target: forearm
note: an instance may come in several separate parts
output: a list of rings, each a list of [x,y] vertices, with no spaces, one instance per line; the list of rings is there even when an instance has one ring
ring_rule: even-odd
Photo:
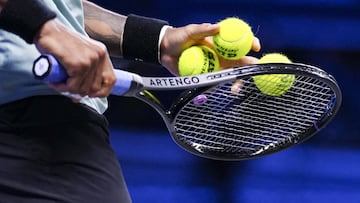
[[[160,35],[163,26],[168,24],[167,22],[159,19],[146,17],[144,16],[132,15],[126,16],[112,12],[87,1],[83,0],[85,21],[85,28],[90,37],[105,44],[110,54],[110,55],[127,59],[155,63],[159,63],[159,55],[160,51],[159,47]]]
[[[122,57],[123,55],[122,48],[121,48],[123,32],[125,24],[127,17],[110,11],[100,7],[88,1],[83,1],[84,8],[85,26],[86,31],[90,37],[96,40],[100,41],[104,43],[108,49],[110,55],[118,57]]]

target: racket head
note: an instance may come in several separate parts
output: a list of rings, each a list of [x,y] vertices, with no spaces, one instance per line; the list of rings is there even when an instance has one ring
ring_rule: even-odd
[[[225,81],[216,85],[188,90],[172,105],[168,114],[171,121],[168,127],[174,141],[185,150],[202,157],[218,160],[242,160],[264,156],[285,149],[308,139],[325,127],[334,117],[338,111],[341,104],[342,97],[340,89],[334,77],[319,68],[303,64],[264,64],[238,68],[236,80]],[[295,74],[295,80],[290,89],[280,96],[271,96],[265,95],[254,85],[253,76],[266,74]],[[224,74],[226,71],[218,74]],[[234,85],[237,86],[234,91]]]

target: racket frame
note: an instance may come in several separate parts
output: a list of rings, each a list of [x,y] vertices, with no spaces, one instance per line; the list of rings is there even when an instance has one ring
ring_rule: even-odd
[[[309,139],[325,127],[332,120],[339,110],[342,100],[342,93],[334,77],[317,67],[298,63],[273,63],[269,64],[262,64],[246,66],[223,70],[218,72],[186,77],[178,77],[177,80],[181,81],[182,85],[175,85],[169,81],[174,79],[174,77],[142,77],[141,84],[136,87],[143,89],[137,93],[136,98],[148,104],[160,114],[174,142],[185,150],[195,155],[216,160],[233,161],[244,160],[259,157],[277,152],[285,149],[295,144],[297,144]],[[211,87],[216,84],[234,81],[262,74],[292,74],[309,77],[325,83],[333,90],[336,96],[334,101],[335,105],[327,115],[315,125],[305,131],[295,139],[288,140],[287,144],[275,145],[270,145],[266,148],[255,153],[249,154],[245,157],[242,155],[237,157],[232,154],[228,156],[225,154],[219,154],[205,149],[200,146],[194,146],[179,140],[176,135],[176,131],[174,123],[177,112],[181,109],[183,105],[191,101],[208,86]],[[150,90],[165,91],[180,90],[186,89],[176,101],[172,103],[170,108],[166,108],[151,95]],[[161,83],[154,83],[154,81],[166,81]],[[183,86],[185,80],[194,82],[188,82]],[[144,88],[146,91],[144,94]]]
[[[219,160],[243,160],[262,156],[276,152],[284,149],[308,139],[325,127],[334,117],[337,113],[341,105],[342,99],[341,91],[334,77],[317,67],[298,63],[273,63],[269,64],[261,64],[244,66],[201,75],[180,77],[142,77],[137,74],[119,70],[114,70],[117,75],[117,80],[112,93],[121,96],[135,97],[147,104],[157,111],[162,118],[174,142],[187,151],[201,157]],[[276,146],[272,144],[254,153],[245,155],[237,155],[221,154],[206,150],[201,146],[194,143],[191,145],[182,141],[177,138],[174,120],[177,114],[184,104],[188,102],[205,89],[221,83],[225,83],[255,76],[262,74],[291,74],[313,78],[328,85],[334,93],[334,97],[332,103],[335,105],[330,107],[330,111],[326,112],[317,124],[309,128],[303,133],[295,139],[290,140],[287,144]],[[51,73],[51,66],[57,64],[56,58],[49,56],[41,56],[46,58],[46,60],[40,58],[34,62],[33,72],[37,79],[43,80],[47,82],[53,82],[48,80],[47,75]],[[170,108],[165,108],[161,103],[150,91],[167,91],[180,90],[185,88],[185,93],[172,104]],[[65,78],[63,76],[56,78],[59,82],[66,79],[66,72],[60,67],[58,67],[63,74]],[[49,68],[49,71],[44,71],[43,68]]]

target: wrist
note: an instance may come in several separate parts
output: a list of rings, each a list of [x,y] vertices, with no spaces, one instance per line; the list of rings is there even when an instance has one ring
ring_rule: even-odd
[[[55,18],[57,15],[39,0],[11,0],[6,3],[2,10],[0,14],[0,28],[15,34],[19,36],[29,43],[33,43],[33,41],[38,32],[45,22]]]
[[[158,50],[158,61],[161,65],[161,58],[162,50],[165,50],[167,46],[167,42],[168,41],[164,40],[164,38],[166,31],[170,28],[172,28],[172,26],[166,25],[162,27],[159,37]]]
[[[125,23],[123,36],[122,43],[122,47],[123,55],[125,59],[130,59],[134,60],[147,62],[154,63],[158,64],[159,62],[160,43],[161,37],[160,35],[164,26],[168,24],[167,22],[157,19],[134,15],[129,15]]]
[[[65,29],[64,31],[62,24],[58,21],[55,18],[44,23],[40,28],[34,37],[33,42],[35,44],[36,44],[42,39],[48,36],[56,36],[56,33],[61,33],[66,31]]]

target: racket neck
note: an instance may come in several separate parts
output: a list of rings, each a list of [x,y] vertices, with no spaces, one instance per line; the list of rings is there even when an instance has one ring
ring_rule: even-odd
[[[169,131],[170,132],[174,131],[173,130],[171,123],[172,122],[172,118],[169,110],[168,112],[163,105],[161,103],[153,94],[146,90],[143,91],[137,92],[135,95],[136,98],[145,103],[151,107],[160,115]]]

